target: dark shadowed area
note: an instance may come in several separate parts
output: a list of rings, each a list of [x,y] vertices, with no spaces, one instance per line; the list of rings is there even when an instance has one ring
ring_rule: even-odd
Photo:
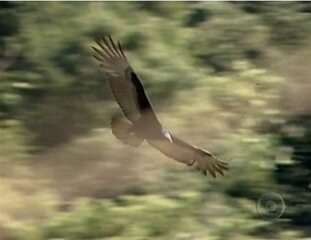
[[[193,240],[306,239],[311,238],[311,79],[311,4],[306,2],[45,2],[40,4],[29,2],[0,2],[0,240],[78,239],[141,240]],[[208,149],[221,159],[229,162],[230,171],[224,176],[214,179],[166,157],[145,143],[138,148],[127,146],[113,136],[110,129],[110,119],[122,113],[113,98],[107,83],[107,77],[92,57],[92,44],[108,34],[120,41],[131,64],[142,81],[158,116],[162,123],[175,134],[188,142]]]

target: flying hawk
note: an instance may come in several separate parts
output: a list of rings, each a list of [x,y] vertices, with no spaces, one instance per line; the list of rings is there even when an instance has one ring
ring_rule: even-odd
[[[95,52],[93,56],[97,60],[108,76],[109,84],[113,94],[117,102],[120,106],[124,114],[129,121],[121,119],[113,118],[111,122],[112,133],[120,140],[124,143],[137,147],[145,140],[152,146],[157,149],[165,155],[179,162],[186,164],[190,166],[195,165],[196,169],[199,169],[202,173],[206,175],[207,171],[215,178],[217,172],[222,175],[224,170],[228,170],[227,163],[218,159],[208,151],[189,144],[178,138],[171,133],[161,124],[152,108],[150,101],[139,78],[131,66],[119,42],[113,42],[111,35],[96,42],[98,46],[93,48]]]

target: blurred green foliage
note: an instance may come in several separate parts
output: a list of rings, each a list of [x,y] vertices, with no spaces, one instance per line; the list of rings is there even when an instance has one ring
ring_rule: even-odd
[[[310,237],[311,168],[310,163],[311,141],[310,102],[307,96],[310,91],[310,53],[311,19],[309,2],[62,2],[32,3],[28,2],[0,2],[0,183],[1,205],[0,239],[197,239],[301,239]],[[108,34],[121,41],[134,68],[142,79],[156,110],[164,124],[175,133],[191,142],[209,149],[221,158],[229,161],[231,170],[224,178],[214,181],[169,160],[146,145],[133,149],[116,141],[109,131],[110,117],[119,111],[110,94],[105,75],[92,58],[91,46],[95,40]],[[285,212],[278,221],[265,221],[256,211],[256,202],[262,194],[271,191],[281,194],[287,205]]]

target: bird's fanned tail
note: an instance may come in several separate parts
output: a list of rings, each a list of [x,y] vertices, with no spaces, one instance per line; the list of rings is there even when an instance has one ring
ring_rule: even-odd
[[[132,125],[129,123],[122,120],[116,118],[112,118],[111,123],[112,132],[115,136],[115,137],[123,142],[123,143],[136,147],[140,145],[142,143],[143,139],[139,137],[133,132],[131,131]]]

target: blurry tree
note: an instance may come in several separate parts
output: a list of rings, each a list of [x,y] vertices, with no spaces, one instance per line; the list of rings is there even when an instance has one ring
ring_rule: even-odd
[[[14,106],[18,100],[18,97],[16,93],[12,88],[9,81],[6,81],[5,76],[3,76],[3,71],[10,67],[14,64],[15,58],[15,52],[11,43],[14,42],[15,38],[19,31],[20,26],[19,23],[19,19],[17,13],[17,7],[18,7],[15,3],[7,2],[1,2],[0,5],[0,74],[1,72],[0,79],[0,120],[7,117],[13,112]]]
[[[190,27],[194,27],[198,26],[201,22],[207,21],[211,16],[210,15],[209,9],[207,9],[203,4],[201,5],[195,5],[191,10],[187,17],[185,22],[186,26]]]
[[[234,60],[238,60],[259,59],[266,44],[266,34],[267,30],[258,20],[258,18],[248,14],[243,13],[239,8],[232,8],[231,4],[227,3],[222,3],[221,5],[217,4],[213,5],[205,4],[205,9],[212,15],[205,22],[200,23],[198,30],[190,44],[194,54],[205,66],[209,66],[217,72],[232,70],[231,65]]]
[[[280,133],[280,142],[282,146],[289,149],[291,154],[289,156],[285,154],[281,154],[278,160],[274,174],[277,181],[280,185],[284,186],[286,190],[287,200],[289,204],[289,210],[287,216],[292,220],[294,224],[301,225],[309,225],[310,227],[311,221],[311,161],[310,163],[311,155],[311,118],[308,114],[303,116],[295,116],[287,120],[287,121],[282,127]]]

